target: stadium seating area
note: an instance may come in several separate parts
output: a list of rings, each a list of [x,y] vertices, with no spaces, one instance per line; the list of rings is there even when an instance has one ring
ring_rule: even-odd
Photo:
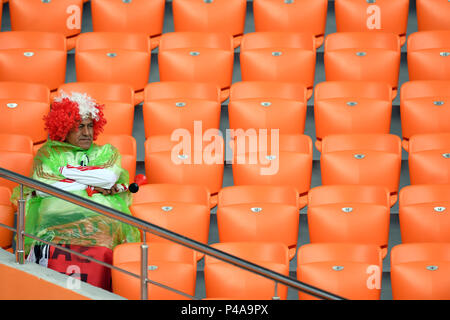
[[[143,173],[148,181],[135,195],[131,211],[134,216],[348,299],[450,299],[450,2],[446,0],[59,0],[8,0],[0,8],[0,166],[28,176],[34,154],[46,139],[42,118],[59,92],[84,91],[104,105],[108,124],[96,143],[112,143],[122,152],[122,165],[130,172],[131,179]],[[149,234],[149,278],[201,299],[313,299],[309,296]],[[119,245],[114,251],[114,265],[139,274],[140,243]],[[139,280],[113,270],[113,292],[130,299],[140,299]],[[9,199],[14,184],[0,178],[0,222],[12,226],[14,215]],[[149,284],[149,299],[186,299],[181,295]],[[11,250],[13,233],[0,228],[0,247]]]

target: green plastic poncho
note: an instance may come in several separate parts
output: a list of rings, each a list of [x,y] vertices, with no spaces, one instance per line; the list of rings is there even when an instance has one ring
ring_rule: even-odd
[[[35,190],[25,187],[24,194],[26,201],[25,232],[55,243],[85,246],[101,246],[113,249],[116,245],[127,242],[140,242],[140,234],[138,229],[127,224],[119,222],[110,218],[53,196],[36,196]],[[89,149],[85,150],[79,147],[63,142],[48,140],[38,151],[34,161],[32,174],[31,178],[50,185],[65,178],[58,169],[67,165],[79,166],[81,160],[87,156],[89,160],[89,166],[97,166],[112,170],[119,178],[116,183],[129,184],[129,173],[121,167],[121,157],[117,149],[109,144],[100,146],[93,143]],[[111,195],[105,195],[98,193],[88,196],[86,189],[70,192],[130,215],[129,207],[132,199],[128,191]],[[37,242],[25,236],[25,253],[28,254],[32,246]],[[14,191],[11,200],[16,205],[21,191],[18,186]]]

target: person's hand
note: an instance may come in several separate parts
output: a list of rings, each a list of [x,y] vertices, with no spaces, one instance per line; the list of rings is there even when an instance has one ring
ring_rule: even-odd
[[[94,190],[104,195],[109,195],[111,194],[111,190],[113,189],[104,189],[100,187],[94,187]]]
[[[110,194],[113,195],[121,192],[121,190],[118,186],[117,184],[113,186],[110,190]]]

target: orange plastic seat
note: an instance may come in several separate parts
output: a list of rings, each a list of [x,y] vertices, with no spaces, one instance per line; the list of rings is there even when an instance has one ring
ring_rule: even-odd
[[[159,44],[159,40],[163,30],[165,7],[165,0],[135,0],[131,1],[113,0],[91,0],[92,22],[94,32],[118,32],[141,33],[146,34],[151,40],[151,49],[156,48]]]
[[[224,33],[233,36],[233,44],[234,48],[239,47],[244,30],[247,4],[247,0],[216,0],[212,1],[186,0],[174,0],[172,3],[173,16],[175,32],[211,32]]]
[[[307,106],[307,90],[303,85],[296,83],[287,83],[248,81],[235,83],[231,87],[230,101],[228,109],[230,129],[241,129],[245,130],[252,129],[279,129],[279,134],[303,134],[305,125]]]
[[[329,81],[320,83],[315,87],[314,102],[314,115],[316,131],[316,140],[315,144],[318,150],[321,151],[321,141],[326,136],[336,134],[369,133],[377,133],[386,134],[390,132],[390,128],[392,108],[391,88],[389,84],[382,82],[358,81]]]
[[[311,189],[308,195],[308,224],[310,240],[311,243],[354,243],[378,245],[382,250],[383,259],[387,254],[389,233],[390,215],[390,197],[389,190],[380,186],[332,185],[334,186],[322,186]]]
[[[162,100],[187,97],[185,98],[209,100],[220,102],[221,88],[212,83],[173,81],[166,81],[164,82],[154,82],[147,85],[145,92],[145,100],[149,101],[152,100]]]
[[[143,91],[148,82],[150,71],[151,54],[150,39],[144,34],[117,32],[90,32],[81,34],[77,41],[75,57],[77,81],[82,82],[96,82],[119,83],[131,85],[136,94],[134,104],[139,104],[143,99]]]
[[[136,173],[136,162],[137,154],[136,145],[136,141],[134,137],[130,135],[116,134],[118,135],[107,134],[102,133],[98,137],[95,143],[99,145],[110,144],[117,148],[121,156],[121,163],[122,167],[128,171],[129,175],[129,183],[133,183]]]
[[[85,82],[74,82],[61,85],[58,90],[59,92],[63,91],[67,93],[76,92],[85,93],[97,101],[99,104],[103,105],[103,112],[107,122],[103,129],[103,134],[122,135],[132,135],[134,116],[134,93],[133,88],[128,85],[124,84]]]
[[[391,277],[392,295],[394,300],[450,300],[450,266],[450,243],[412,243],[410,244],[401,244],[394,247],[391,252]]]
[[[7,225],[14,228],[14,210],[10,200],[11,195],[11,191],[6,187],[0,185],[0,223]],[[13,236],[13,232],[8,230],[4,227],[0,227],[0,248],[7,249],[11,248]]]
[[[26,31],[0,32],[0,81],[22,82],[35,83],[46,85],[51,90],[56,90],[58,86],[65,81],[67,53],[66,52],[66,40],[62,34],[42,32]]]
[[[399,215],[402,243],[437,242],[450,242],[450,217],[448,213],[450,210],[450,185],[412,185],[404,188],[400,191],[399,200]]]
[[[401,46],[406,42],[406,34],[408,22],[409,6],[409,0],[381,0],[371,1],[349,0],[338,0],[334,2],[335,7],[335,11],[337,32],[380,32],[393,33],[399,35],[401,40]]]
[[[253,3],[253,11],[255,23],[255,32],[307,32],[315,35],[315,45],[317,49],[323,44],[327,17],[328,0],[302,0],[290,1],[268,0],[255,0]]]
[[[220,242],[280,242],[286,245],[289,249],[289,259],[293,258],[296,252],[299,226],[299,222],[298,193],[292,187],[284,186],[230,186],[222,189],[219,193],[218,201],[217,220]]]
[[[411,137],[416,134],[439,133],[450,132],[450,123],[448,120],[450,117],[450,81],[430,81],[416,81],[406,82],[401,89],[400,105],[401,117],[401,124],[403,140],[402,144],[405,150],[408,151],[408,142]]]
[[[50,94],[49,90],[45,85],[39,84],[24,83],[18,82],[0,82],[0,133],[6,133],[24,135],[29,136],[35,144],[47,140],[47,133],[44,128],[44,124],[43,117],[50,111],[50,103],[49,98]]]
[[[325,47],[324,60],[326,81],[370,81],[385,82],[389,84],[393,90],[392,99],[396,96],[398,84],[401,57],[400,46],[400,40],[397,35],[390,33],[346,32],[339,32],[327,36],[325,40]]]
[[[419,31],[444,30],[450,30],[450,21],[447,19],[450,15],[450,8],[447,0],[416,0],[416,8],[418,28]]]
[[[407,50],[408,72],[410,81],[419,80],[450,80],[450,30],[438,30],[434,31],[422,31],[411,34],[408,38]]]
[[[412,185],[417,184],[450,184],[450,133],[444,133],[440,134],[424,134],[412,136],[409,142],[409,164],[410,180]]]
[[[241,45],[240,57],[242,81],[266,81],[289,82],[301,83],[308,88],[308,98],[312,97],[312,93],[314,82],[316,57],[316,53],[314,41],[314,36],[309,33],[271,32],[255,32],[244,35]]]
[[[325,290],[341,297],[352,300],[380,300],[381,291],[382,265],[381,250],[377,245],[342,243],[318,243],[314,244],[307,244],[300,247],[298,251],[297,262],[297,279],[302,282],[306,283],[320,289]],[[314,300],[318,298],[299,291],[299,300]]]
[[[275,282],[261,276],[211,257],[206,255],[204,271],[205,277],[206,298],[211,299],[215,298],[245,300],[271,300],[275,295],[275,287],[277,296],[282,300],[287,299],[287,287],[281,285],[275,286]],[[221,243],[213,244],[212,247],[242,259],[244,259],[263,267],[287,276],[289,275],[289,268],[288,249],[284,244],[280,243],[254,242],[237,242],[233,243]]]
[[[158,62],[160,81],[179,81],[206,82],[214,84],[220,87],[222,91],[221,96],[221,102],[225,101],[229,95],[229,89],[231,85],[234,62],[234,53],[232,36],[224,33],[200,32],[172,32],[163,34],[161,38],[158,54]]]
[[[289,186],[295,188],[300,196],[298,206],[303,209],[307,202],[307,194],[310,188],[312,171],[312,142],[310,137],[305,135],[275,135],[269,134],[267,137],[261,134],[239,134],[231,142],[231,147],[233,151],[233,161],[232,165],[234,185],[238,186],[247,185],[268,185]]]
[[[30,137],[21,135],[9,134],[0,134],[0,167],[17,173],[28,177],[30,176],[33,163],[33,143]],[[12,191],[13,188],[17,186],[17,183],[1,178],[0,179],[0,186],[4,186],[8,188]]]
[[[177,184],[200,185],[206,187],[211,195],[210,206],[213,207],[217,204],[217,194],[222,187],[224,167],[224,144],[223,139],[217,131],[210,134],[205,133],[201,142],[198,138],[194,139],[186,129],[180,135],[170,136],[166,135],[162,136],[152,136],[147,139],[145,143],[145,166],[146,176],[149,184]]]
[[[139,190],[134,196],[134,201],[130,208],[132,215],[138,218],[172,231],[207,245],[209,233],[210,221],[209,193],[205,187],[196,185],[145,184],[141,186]],[[146,236],[147,242],[167,242],[168,240],[147,232]],[[198,254],[197,258],[200,259],[204,254]],[[195,224],[191,223],[195,220]]]
[[[9,6],[11,21],[11,31],[35,31],[59,33],[65,36],[67,40],[67,45],[66,50],[74,49],[77,36],[81,33],[83,9],[83,0],[60,0],[56,1],[26,0],[10,0]]]
[[[170,135],[178,130],[183,129],[187,130],[193,135],[197,130],[204,131],[211,129],[219,129],[220,123],[221,105],[216,96],[218,88],[212,84],[186,83],[182,85],[180,83],[165,82],[148,84],[146,88],[143,108],[144,126],[146,137],[158,135]],[[161,83],[163,88],[172,85],[176,87],[180,87],[180,91],[174,90],[171,95],[164,95],[158,92],[161,87]],[[209,98],[201,98],[200,92],[209,87],[210,92],[205,91]],[[189,91],[192,86],[192,93]],[[198,87],[199,92],[195,92]],[[206,88],[201,89],[202,85]]]
[[[322,185],[338,185],[342,184],[357,185],[374,185],[386,187],[389,191],[391,195],[391,205],[395,204],[397,200],[401,169],[401,141],[399,137],[391,134],[353,134],[349,135],[331,135],[324,138],[322,142],[322,152],[320,161],[321,167]]]
[[[147,243],[148,247],[148,279],[190,295],[194,296],[195,292],[197,267],[194,252],[182,246],[171,243]],[[126,243],[115,247],[113,253],[113,265],[120,268],[124,269],[137,275],[141,274],[141,243]],[[131,300],[136,300],[141,299],[141,294],[140,279],[126,274],[122,272],[112,269],[112,287],[114,293]],[[164,288],[148,283],[148,289],[147,294],[149,300],[181,300],[188,299],[187,297]]]

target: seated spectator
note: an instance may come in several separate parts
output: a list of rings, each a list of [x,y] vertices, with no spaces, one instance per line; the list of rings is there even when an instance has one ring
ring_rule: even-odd
[[[46,129],[49,134],[49,139],[38,151],[35,157],[31,178],[37,180],[128,214],[131,201],[131,196],[128,190],[129,177],[128,172],[121,167],[121,157],[117,149],[109,144],[99,146],[93,142],[102,131],[106,121],[102,112],[102,107],[86,94],[76,93],[69,95],[62,93],[54,102],[49,113],[45,118]],[[29,188],[24,188],[26,203],[25,231],[31,234],[107,263],[112,264],[112,250],[116,245],[126,242],[140,242],[139,230],[133,227],[61,199]],[[71,275],[89,283],[107,290],[111,290],[111,280],[110,269],[54,247],[25,237],[25,253],[28,261],[35,262],[57,271]],[[16,203],[19,196],[19,189],[15,188],[11,201]]]

